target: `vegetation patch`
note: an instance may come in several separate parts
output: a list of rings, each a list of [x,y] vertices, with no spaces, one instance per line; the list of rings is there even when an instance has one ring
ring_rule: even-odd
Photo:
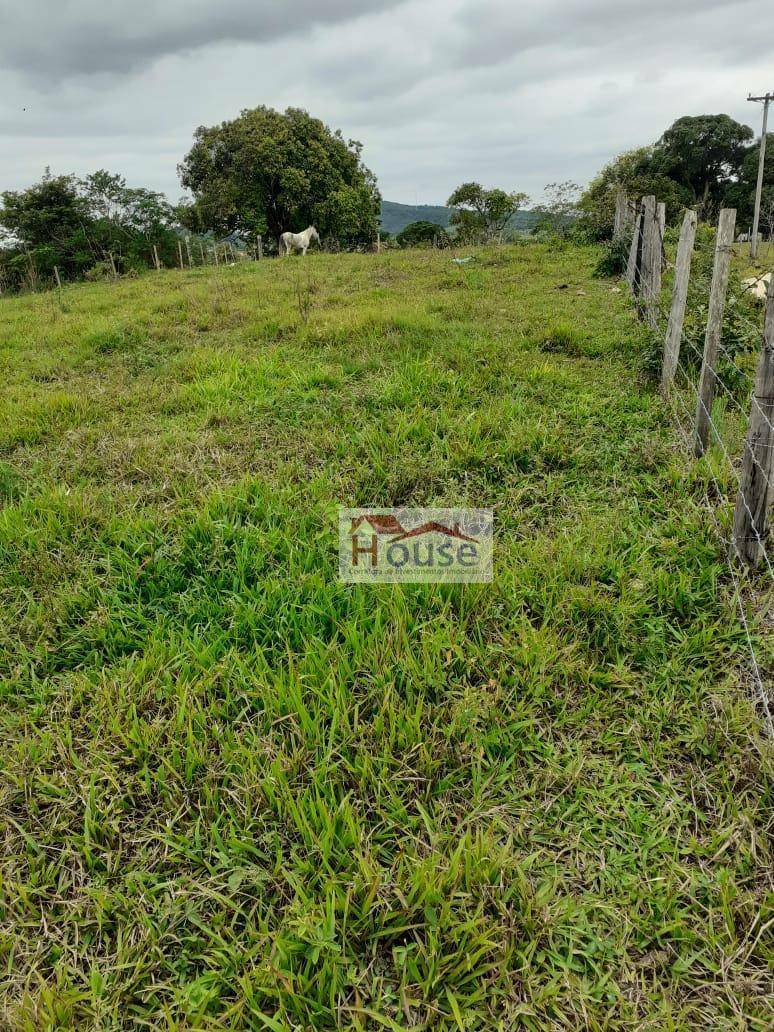
[[[541,342],[541,347],[543,351],[560,353],[571,356],[578,356],[584,354],[585,334],[570,322],[561,321],[553,324]]]
[[[678,451],[660,398],[641,373],[642,335],[626,298],[592,275],[600,251],[570,243],[469,250],[475,261],[462,270],[441,250],[306,256],[311,307],[298,306],[298,263],[266,261],[65,287],[60,308],[47,296],[4,298],[0,304],[3,349],[0,556],[0,798],[5,819],[0,854],[0,1024],[12,1028],[493,1029],[769,1028],[772,1016],[771,752],[746,689],[747,646],[703,501],[711,471]],[[490,585],[345,585],[337,579],[336,524],[338,505],[477,505],[495,510],[495,581]]]

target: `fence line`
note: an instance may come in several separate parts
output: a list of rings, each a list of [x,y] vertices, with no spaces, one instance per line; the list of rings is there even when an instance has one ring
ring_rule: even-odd
[[[754,323],[735,308],[735,316],[747,332],[752,331],[762,340],[755,378],[742,368],[722,340],[736,212],[725,208],[720,214],[709,282],[696,273],[691,280],[696,234],[696,213],[685,213],[675,259],[671,302],[667,313],[662,306],[660,280],[663,234],[662,208],[653,196],[644,197],[638,207],[625,275],[639,316],[663,341],[661,389],[681,434],[696,458],[702,458],[716,494],[714,504],[705,486],[705,501],[726,560],[751,659],[751,673],[769,734],[774,734],[771,701],[745,607],[744,588],[758,573],[774,586],[774,563],[768,543],[768,509],[774,501],[774,283],[770,284],[763,326]],[[708,307],[703,350],[684,331],[689,287],[707,297]],[[737,418],[745,435],[741,456],[735,458],[713,414],[717,386],[722,392],[716,399]],[[730,534],[724,531],[719,512],[731,508],[731,500],[716,476],[716,460],[728,469],[737,501],[727,515],[731,522]],[[749,399],[749,412],[739,401],[732,386],[724,381],[723,369],[734,375],[737,388],[741,383]],[[699,365],[699,383],[694,382],[688,372]],[[676,412],[679,403],[687,422]],[[717,460],[711,452],[717,446]]]
[[[717,515],[716,509],[705,488],[704,501],[712,519],[717,537],[725,547],[724,552],[734,588],[734,598],[736,602],[751,659],[751,673],[764,715],[765,724],[769,734],[774,736],[774,722],[766,684],[762,675],[748,621],[742,588],[742,583],[731,559],[731,541],[724,536],[724,532]],[[721,488],[710,463],[707,467],[716,493],[716,498],[728,501],[726,494]],[[692,434],[683,427],[678,417],[675,421],[682,434],[687,447],[690,448]],[[672,393],[670,400],[679,400],[688,418],[690,427],[692,419],[692,413],[677,393]],[[685,373],[687,386],[695,390]]]

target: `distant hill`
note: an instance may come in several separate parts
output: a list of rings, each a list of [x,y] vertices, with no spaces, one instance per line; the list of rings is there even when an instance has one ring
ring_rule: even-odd
[[[443,206],[433,205],[409,205],[383,200],[381,207],[381,227],[390,234],[395,235],[412,222],[427,221],[438,225],[444,228],[448,227],[451,209]]]
[[[448,227],[451,213],[451,209],[447,207],[438,205],[410,205],[383,200],[381,207],[381,228],[394,236],[409,224],[418,221],[427,221],[438,225],[444,228]],[[519,211],[510,225],[520,232],[529,232],[534,226],[538,216],[530,211]]]

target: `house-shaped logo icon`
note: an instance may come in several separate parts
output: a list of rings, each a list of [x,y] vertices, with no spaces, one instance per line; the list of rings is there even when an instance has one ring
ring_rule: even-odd
[[[490,510],[446,509],[342,510],[340,514],[340,573],[343,579],[351,582],[396,581],[442,581],[463,582],[491,580],[491,539],[492,519]]]

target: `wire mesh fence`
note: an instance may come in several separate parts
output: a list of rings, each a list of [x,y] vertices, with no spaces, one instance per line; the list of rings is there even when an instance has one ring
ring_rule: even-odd
[[[639,203],[626,276],[639,315],[651,329],[654,343],[661,350],[663,394],[686,450],[702,463],[703,498],[716,539],[727,563],[730,589],[737,605],[750,656],[750,675],[768,732],[774,734],[772,691],[774,624],[774,549],[770,538],[769,511],[774,501],[774,283],[770,283],[764,305],[758,305],[732,265],[735,214],[731,209],[721,212],[717,233],[709,234],[704,226],[694,239],[695,216],[686,216],[675,256],[666,241],[653,196]],[[661,272],[665,272],[667,290],[661,288]],[[663,296],[671,292],[671,304],[667,307]]]

